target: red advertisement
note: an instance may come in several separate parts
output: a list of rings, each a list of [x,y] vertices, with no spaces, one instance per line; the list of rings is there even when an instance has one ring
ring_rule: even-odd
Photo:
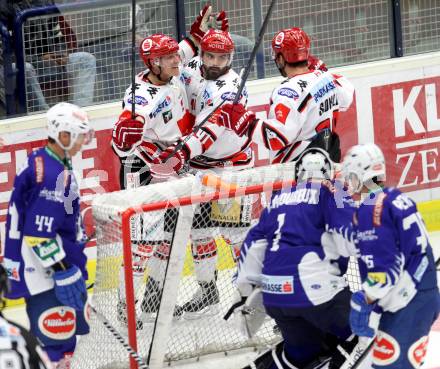
[[[412,191],[430,188],[439,187],[440,177],[440,159],[439,155],[440,129],[440,121],[438,109],[439,96],[436,91],[440,91],[440,77],[435,77],[374,87],[371,89],[374,124],[374,131],[375,141],[383,150],[387,165],[387,182],[391,185],[399,187],[402,191]]]

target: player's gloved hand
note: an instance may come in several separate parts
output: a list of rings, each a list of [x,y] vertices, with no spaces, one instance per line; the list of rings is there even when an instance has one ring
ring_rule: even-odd
[[[370,317],[376,305],[375,303],[369,305],[364,291],[358,291],[353,294],[351,300],[351,309],[349,319],[352,332],[358,336],[369,337],[374,337],[375,333],[375,329],[370,325]]]
[[[80,269],[77,266],[73,265],[65,270],[54,272],[53,276],[55,283],[54,291],[57,298],[62,304],[69,306],[77,310],[83,310],[87,297],[87,292],[85,282]]]
[[[191,25],[190,32],[190,37],[196,44],[200,44],[201,41],[206,32],[208,31],[209,27],[208,23],[211,15],[212,9],[211,5],[207,4],[203,8],[193,24]]]
[[[222,9],[220,12],[215,15],[211,15],[209,24],[210,28],[212,28],[226,32],[230,31],[229,30],[229,20],[226,16],[226,12]]]
[[[239,137],[246,133],[250,126],[254,123],[256,119],[256,115],[251,111],[247,110],[241,103],[235,104],[225,103],[221,108],[220,114],[218,114],[216,122],[218,125],[226,127],[228,129],[233,130]]]
[[[127,151],[131,149],[137,142],[141,141],[143,133],[143,128],[144,124],[138,120],[129,118],[120,117],[120,118],[113,128],[112,138],[112,142],[114,146],[118,149],[123,151]]]
[[[170,146],[159,155],[150,166],[150,171],[152,176],[157,179],[164,179],[169,177],[175,174],[179,174],[182,170],[189,159],[189,154],[185,146],[173,153],[175,146]]]
[[[253,289],[251,294],[248,296],[241,295],[239,291],[235,291],[233,298],[233,304],[223,318],[227,321],[233,313],[232,323],[243,336],[250,338],[254,336],[264,322],[267,316],[264,308],[261,289],[257,287]]]
[[[308,67],[310,71],[319,70],[323,71],[327,71],[328,69],[325,63],[320,59],[312,55],[309,55],[308,62]]]

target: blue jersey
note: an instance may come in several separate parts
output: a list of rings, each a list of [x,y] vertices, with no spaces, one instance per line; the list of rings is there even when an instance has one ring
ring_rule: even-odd
[[[10,200],[6,224],[6,233],[4,263],[11,285],[11,290],[6,297],[13,298],[26,297],[40,293],[53,288],[52,270],[51,266],[60,261],[77,265],[86,277],[86,257],[84,253],[85,237],[80,216],[78,184],[70,167],[46,146],[30,154],[25,165],[16,176]]]
[[[428,240],[426,228],[414,202],[396,188],[386,188],[379,192],[373,193],[364,200],[355,214],[353,222],[360,254],[360,269],[363,289],[371,299],[377,299],[380,306],[386,311],[394,312],[406,306],[415,295],[418,289],[432,289],[437,287],[435,268],[431,247]]]
[[[348,264],[348,257],[355,253],[354,247],[347,242],[350,222],[354,212],[354,203],[346,193],[340,182],[320,181],[311,181],[274,194],[268,207],[263,211],[258,223],[250,230],[242,248],[236,283],[243,295],[248,293],[246,284],[261,285],[264,304],[268,306],[303,307],[319,305],[330,300],[347,285],[344,275]]]

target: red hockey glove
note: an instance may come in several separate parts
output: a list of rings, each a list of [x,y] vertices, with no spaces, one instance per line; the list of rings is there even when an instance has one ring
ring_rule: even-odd
[[[211,16],[211,20],[210,22],[211,28],[217,29],[226,32],[230,31],[229,30],[229,21],[224,10],[222,10],[216,15]]]
[[[220,113],[217,119],[217,124],[226,128],[234,131],[240,137],[247,132],[250,125],[256,120],[256,116],[253,112],[246,109],[243,105],[239,103],[234,105],[234,104],[227,103],[222,106]]]
[[[184,147],[172,154],[176,146],[170,146],[161,153],[158,158],[156,158],[150,168],[151,175],[155,178],[160,179],[164,179],[175,174],[179,174],[179,173],[183,168],[185,164],[189,159],[189,153]]]
[[[143,133],[143,129],[144,123],[141,122],[135,119],[125,118],[122,115],[115,125],[113,129],[112,137],[112,141],[115,147],[122,151],[126,151],[130,150],[135,143],[141,141]]]
[[[208,21],[210,17],[212,11],[212,7],[208,4],[203,7],[200,13],[197,17],[195,21],[191,26],[190,30],[190,34],[192,38],[195,43],[200,44],[201,41],[203,37],[208,30],[209,26],[208,25]]]
[[[309,55],[308,62],[308,67],[310,71],[319,70],[323,71],[327,71],[328,69],[324,62],[320,59],[312,55]]]

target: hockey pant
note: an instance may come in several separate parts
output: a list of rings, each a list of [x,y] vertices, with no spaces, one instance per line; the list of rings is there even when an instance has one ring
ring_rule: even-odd
[[[422,279],[418,287],[419,290],[415,296],[408,305],[395,312],[384,312],[381,317],[375,343],[373,347],[373,363],[372,367],[376,369],[407,369],[420,368],[424,360],[426,354],[428,343],[428,336],[432,326],[438,317],[440,309],[440,295],[438,289],[435,285],[435,269],[428,269]]]
[[[84,335],[89,333],[89,321],[90,313],[87,302],[83,311],[78,311],[70,307],[62,305],[55,296],[54,290],[50,290],[39,294],[26,298],[26,311],[29,319],[31,332],[37,337],[52,362],[57,363],[66,355],[73,353],[77,342],[76,335]]]
[[[321,305],[301,308],[291,308],[283,307],[265,306],[267,312],[275,321],[284,339],[284,351],[292,364],[301,369],[321,356],[327,356],[332,353],[340,342],[346,341],[351,334],[351,330],[349,322],[350,304],[351,292],[346,288],[333,297],[333,299]]]

